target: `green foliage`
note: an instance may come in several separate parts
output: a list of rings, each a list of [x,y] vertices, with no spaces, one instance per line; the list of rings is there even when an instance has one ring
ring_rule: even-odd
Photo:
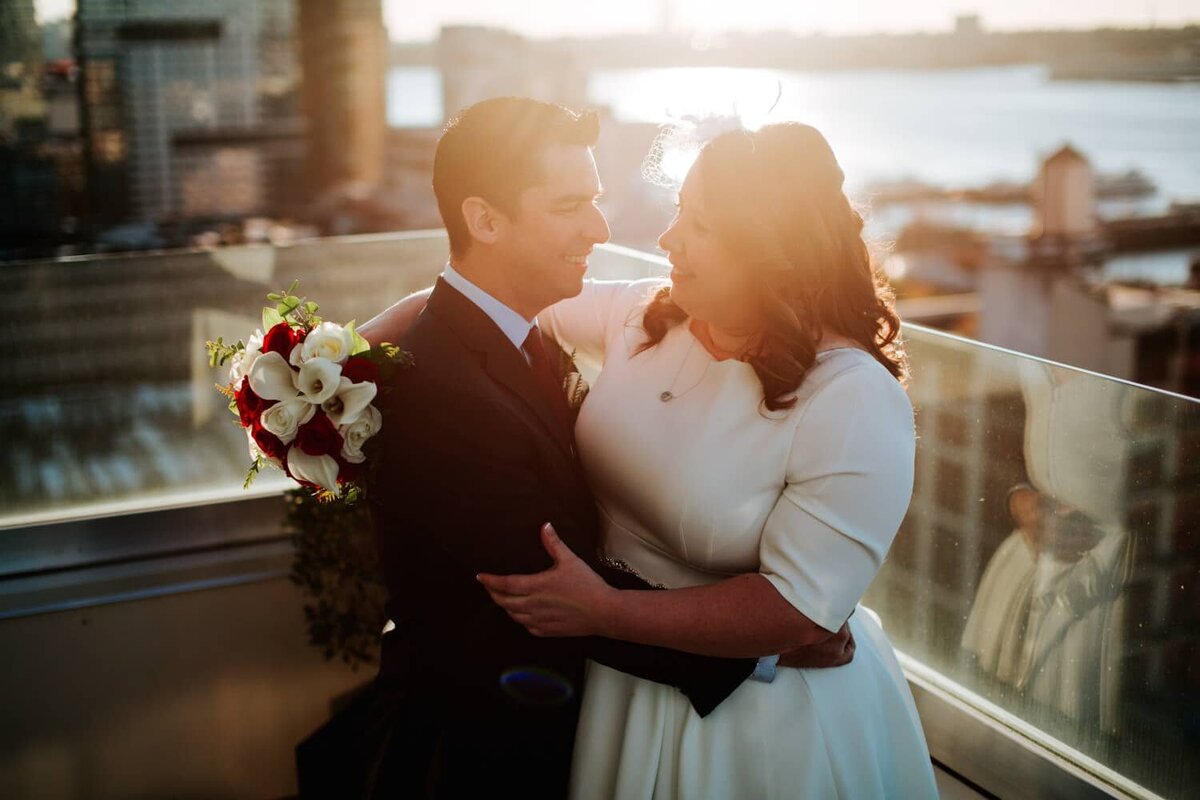
[[[353,320],[343,327],[351,334],[354,343],[352,348],[351,355],[361,354],[370,350],[372,346],[357,331],[355,327],[357,321]]]
[[[275,304],[273,308],[263,307],[263,328],[264,332],[274,325],[286,320],[294,327],[310,329],[322,321],[317,314],[319,307],[317,303],[295,294],[299,285],[299,280],[294,280],[288,289],[267,294],[267,301]]]
[[[258,456],[250,466],[243,484],[243,490],[248,489],[258,475],[266,464],[264,457]]]
[[[384,342],[357,355],[372,361],[380,367],[378,387],[381,392],[387,392],[397,369],[402,369],[410,367],[415,363],[410,353],[393,344]]]
[[[271,328],[283,321],[283,317],[276,308],[268,307],[264,307],[262,311],[262,329],[264,333],[268,332]]]
[[[354,669],[377,662],[382,628],[386,621],[386,588],[382,578],[370,516],[366,504],[342,499],[320,501],[305,489],[286,492],[288,506],[285,527],[292,534],[296,553],[290,580],[301,588],[306,600],[304,608],[310,643],[322,650],[327,661],[338,658]]]
[[[224,344],[223,337],[219,337],[214,341],[206,341],[205,345],[209,358],[209,365],[214,368],[223,366],[235,355],[245,349],[245,345],[243,341],[239,340],[236,344]]]

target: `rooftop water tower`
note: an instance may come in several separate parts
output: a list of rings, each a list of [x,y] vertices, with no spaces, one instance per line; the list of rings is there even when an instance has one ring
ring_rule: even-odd
[[[1117,369],[1084,360],[1076,350],[1094,339],[1077,334],[1092,323],[1102,330],[1108,313],[1081,288],[1080,269],[1100,262],[1104,249],[1104,239],[1096,214],[1093,170],[1087,158],[1068,144],[1045,158],[1030,191],[1035,214],[1027,239],[1022,240],[1018,256],[996,258],[980,275],[981,306],[980,335],[985,341],[1032,355],[1066,361],[1120,375]]]
[[[1034,239],[1048,239],[1060,241],[1089,239],[1097,233],[1093,171],[1089,160],[1070,145],[1065,145],[1043,161],[1033,188],[1033,196],[1036,213],[1032,234]]]

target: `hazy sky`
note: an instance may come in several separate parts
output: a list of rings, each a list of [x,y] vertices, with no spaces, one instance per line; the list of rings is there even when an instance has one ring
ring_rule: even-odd
[[[500,26],[535,36],[657,30],[669,15],[679,28],[704,30],[781,28],[807,32],[817,30],[832,34],[883,31],[946,30],[957,13],[980,13],[986,26],[997,29],[1067,27],[1173,25],[1200,21],[1200,0],[849,0],[650,0],[440,0],[436,3],[416,0],[384,0],[385,17],[393,39],[424,39],[433,37],[440,25],[450,23],[476,23]],[[65,17],[73,11],[75,0],[34,0],[40,20]]]
[[[1048,27],[1093,27],[1104,24],[1134,26],[1171,25],[1200,20],[1200,0],[975,0],[763,0],[604,0],[600,2],[564,2],[560,0],[441,0],[437,4],[392,0],[384,0],[385,16],[393,39],[419,39],[432,37],[441,23],[472,22],[499,25],[532,35],[581,34],[656,30],[665,16],[663,8],[670,5],[677,27],[702,30],[783,28],[801,31],[819,30],[830,34],[917,30],[946,30],[957,13],[979,13],[988,27],[1000,29]]]

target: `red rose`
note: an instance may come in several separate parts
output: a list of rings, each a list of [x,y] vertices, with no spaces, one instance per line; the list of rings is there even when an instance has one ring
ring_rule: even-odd
[[[342,438],[326,414],[319,409],[310,421],[301,426],[298,430],[295,444],[304,452],[310,455],[328,455],[337,457],[343,445]]]
[[[282,463],[286,469],[286,459],[288,447],[275,435],[256,422],[252,429],[252,435],[256,443],[265,455],[276,459]]]
[[[349,462],[339,456],[337,458],[339,466],[338,483],[345,483],[358,481],[362,474],[362,470],[363,464],[356,464]]]
[[[242,379],[240,388],[235,393],[235,399],[241,423],[244,428],[251,428],[257,425],[262,412],[274,404],[275,400],[265,400],[257,395],[252,389],[248,379]]]
[[[263,339],[262,352],[277,352],[288,361],[293,347],[304,338],[303,332],[292,328],[287,322],[280,322],[271,328],[265,335]]]
[[[377,383],[379,374],[379,365],[370,359],[362,356],[355,356],[348,359],[343,365],[341,375],[355,383],[366,382]]]

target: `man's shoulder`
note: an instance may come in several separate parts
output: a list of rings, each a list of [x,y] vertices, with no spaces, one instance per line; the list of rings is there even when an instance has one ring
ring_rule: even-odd
[[[469,361],[472,354],[448,322],[427,309],[421,313],[408,331],[402,336],[397,344],[402,349],[412,355],[414,363],[413,368],[405,371],[405,374],[428,377],[429,373],[441,372],[447,361]]]
[[[390,405],[439,405],[447,392],[460,391],[464,387],[484,378],[484,369],[481,359],[467,347],[447,322],[425,310],[396,344],[412,357],[411,365],[397,371],[390,388]]]

